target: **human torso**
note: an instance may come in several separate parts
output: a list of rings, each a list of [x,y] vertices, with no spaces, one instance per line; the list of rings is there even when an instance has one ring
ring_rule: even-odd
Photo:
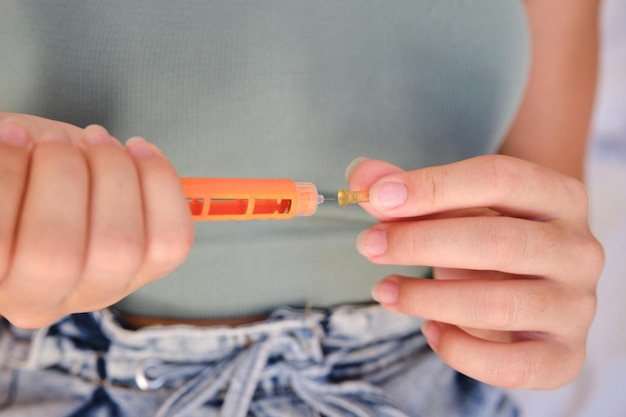
[[[81,125],[100,123],[121,139],[139,134],[156,143],[171,160],[181,176],[288,178],[315,183],[322,193],[330,194],[345,186],[344,169],[353,158],[361,156],[386,160],[407,169],[445,163],[496,150],[513,117],[523,90],[528,64],[527,36],[522,2],[510,0],[436,0],[204,1],[86,1],[10,2],[0,7],[0,110],[35,114]],[[196,241],[190,257],[172,275],[141,289],[120,303],[119,308],[130,313],[176,317],[222,317],[261,313],[280,305],[322,306],[367,301],[372,283],[391,272],[423,277],[426,268],[372,265],[355,252],[357,233],[375,222],[357,207],[341,208],[326,204],[314,216],[286,221],[196,223]]]

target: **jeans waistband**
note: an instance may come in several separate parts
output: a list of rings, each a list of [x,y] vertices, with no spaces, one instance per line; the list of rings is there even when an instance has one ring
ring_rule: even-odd
[[[39,369],[54,367],[89,381],[148,390],[169,389],[173,393],[163,406],[159,416],[179,415],[212,399],[223,401],[223,415],[244,415],[255,393],[285,388],[296,391],[297,395],[319,412],[330,415],[403,415],[383,394],[368,382],[375,382],[401,371],[403,358],[428,347],[419,330],[422,320],[388,312],[377,306],[349,306],[330,310],[304,310],[282,309],[275,311],[267,320],[247,326],[202,328],[186,326],[148,327],[136,331],[123,328],[111,311],[105,310],[93,313],[72,315],[47,328],[32,332],[12,328],[0,334],[0,357],[9,355],[7,363],[24,368]]]

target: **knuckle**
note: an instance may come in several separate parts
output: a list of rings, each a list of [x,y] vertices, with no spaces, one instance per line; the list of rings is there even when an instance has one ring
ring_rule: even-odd
[[[578,334],[586,334],[589,328],[591,327],[597,308],[598,301],[595,289],[577,294],[575,304],[576,306],[569,318],[571,325],[574,329],[574,332]],[[572,320],[575,316],[576,320]]]
[[[520,294],[515,289],[505,285],[499,285],[488,290],[484,288],[476,291],[471,301],[471,308],[473,320],[477,325],[476,327],[494,330],[508,330],[515,326],[518,320],[521,309]]]
[[[594,284],[598,281],[599,277],[603,270],[605,262],[605,253],[603,245],[598,240],[592,236],[589,236],[589,238],[585,240],[581,252],[581,259],[583,259],[588,271],[588,276],[593,280]]]
[[[537,301],[535,309],[529,309],[531,314],[534,314],[533,319],[540,320],[539,315],[543,315],[546,310],[546,306],[551,304],[554,299],[562,300],[557,308],[552,307],[547,309],[547,313],[553,315],[549,325],[547,324],[544,330],[552,334],[562,337],[575,338],[586,337],[588,331],[591,326],[595,313],[597,305],[597,297],[595,288],[589,288],[574,284],[556,282],[543,287],[537,297]]]
[[[184,261],[188,255],[191,249],[193,241],[193,234],[185,230],[177,230],[167,233],[161,234],[158,238],[152,239],[148,246],[147,260],[160,269],[168,271],[174,268]]]
[[[563,178],[564,182],[564,189],[566,190],[571,202],[571,207],[580,211],[586,216],[589,210],[590,198],[586,187],[583,182],[573,177],[566,176]]]
[[[605,253],[604,248],[600,241],[593,236],[587,227],[582,231],[573,227],[566,229],[564,234],[569,244],[566,246],[567,250],[566,256],[571,259],[575,260],[572,265],[575,275],[588,286],[595,286],[603,270],[605,262]]]
[[[391,225],[386,229],[387,239],[387,247],[386,256],[399,263],[413,262],[418,254],[422,253],[424,242],[429,240],[420,222],[410,222],[399,227],[396,225]]]
[[[438,171],[430,169],[423,169],[421,170],[417,170],[411,173],[411,182],[414,184],[419,184],[419,186],[413,187],[409,194],[415,205],[424,205],[424,203],[430,206],[437,206],[438,202],[444,197],[446,188],[445,183],[437,173]]]
[[[553,356],[551,365],[554,369],[553,378],[536,378],[535,385],[523,388],[542,389],[546,389],[550,390],[559,388],[573,381],[582,370],[584,366],[586,354],[586,350],[583,343],[575,347],[567,346],[562,346],[558,355]]]
[[[504,218],[496,221],[490,221],[484,220],[483,223],[486,229],[485,238],[482,242],[485,246],[483,251],[480,251],[481,255],[481,259],[493,260],[496,264],[496,269],[501,270],[508,270],[512,265],[521,263],[529,256],[530,244],[528,237],[528,232],[521,223]]]
[[[582,311],[586,312],[587,318],[587,329],[591,326],[598,304],[598,297],[594,287],[594,290],[588,291],[581,299],[580,303]]]
[[[586,359],[586,350],[583,343],[581,346],[571,351],[569,364],[566,368],[570,370],[569,375],[565,374],[565,378],[560,385],[564,385],[565,383],[569,382],[575,378],[582,370],[584,366]]]
[[[502,201],[507,199],[519,187],[515,186],[519,183],[519,169],[517,169],[515,164],[511,163],[514,159],[506,156],[496,154],[494,155],[485,155],[477,158],[484,162],[481,166],[485,168],[483,174],[486,178],[486,184],[491,184],[486,191],[490,191],[494,194],[493,198],[497,201]]]

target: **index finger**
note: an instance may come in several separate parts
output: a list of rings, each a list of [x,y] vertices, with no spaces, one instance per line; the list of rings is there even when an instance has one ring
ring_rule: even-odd
[[[476,157],[447,165],[437,166],[405,172],[399,172],[381,177],[371,185],[369,207],[365,207],[371,214],[389,219],[398,218],[416,217],[455,210],[474,208],[489,208],[510,216],[536,220],[548,220],[567,217],[577,221],[586,221],[588,213],[587,193],[581,182],[541,166],[520,159],[499,155],[489,155]],[[358,177],[351,180],[357,185],[360,181],[358,176],[365,174],[356,169],[353,174]]]

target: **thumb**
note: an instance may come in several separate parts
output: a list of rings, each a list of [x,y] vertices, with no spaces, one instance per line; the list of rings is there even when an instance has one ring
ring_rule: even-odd
[[[355,191],[368,191],[377,181],[386,176],[403,172],[404,170],[392,164],[383,161],[364,158],[360,157],[352,161],[346,170],[346,179],[350,190]],[[374,210],[369,203],[361,203],[362,207],[369,213],[381,221],[389,218]]]

